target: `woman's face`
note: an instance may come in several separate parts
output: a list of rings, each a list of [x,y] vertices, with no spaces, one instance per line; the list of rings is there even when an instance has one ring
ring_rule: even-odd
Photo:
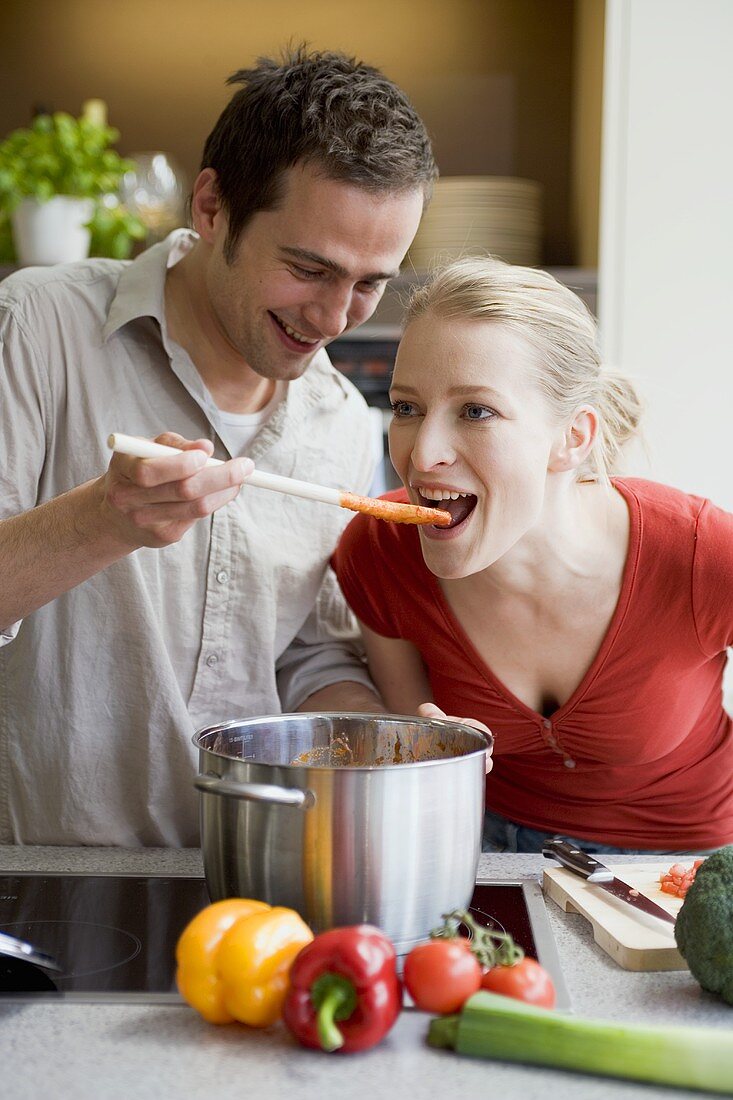
[[[413,503],[449,509],[455,519],[451,528],[419,527],[424,559],[433,573],[446,580],[465,577],[491,566],[537,525],[543,509],[548,469],[560,429],[553,421],[531,368],[539,353],[522,336],[495,321],[443,319],[427,313],[408,325],[399,347],[390,395],[394,414],[389,433],[390,455]]]

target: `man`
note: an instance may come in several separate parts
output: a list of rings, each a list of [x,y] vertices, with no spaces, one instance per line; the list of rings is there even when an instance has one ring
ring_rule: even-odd
[[[0,285],[0,639],[0,768],[0,840],[7,842],[177,845],[198,843],[197,806],[191,781],[196,761],[190,735],[200,726],[238,717],[299,709],[373,710],[379,705],[353,643],[351,625],[326,563],[348,516],[336,508],[243,486],[252,467],[361,492],[368,491],[372,466],[368,416],[361,396],[329,364],[324,345],[369,318],[412,241],[436,172],[425,128],[401,91],[372,68],[335,54],[307,54],[302,48],[280,65],[267,60],[229,80],[240,85],[206,143],[190,206],[194,233],[179,231],[129,264],[103,260],[18,273]],[[156,438],[185,452],[160,459],[110,458],[104,441],[112,430]],[[204,469],[209,454],[228,461]]]

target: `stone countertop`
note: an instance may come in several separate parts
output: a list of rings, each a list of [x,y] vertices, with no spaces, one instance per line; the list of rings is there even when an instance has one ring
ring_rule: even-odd
[[[693,1097],[702,1094],[536,1068],[469,1059],[426,1047],[428,1015],[405,1010],[390,1035],[369,1053],[341,1057],[323,1055],[300,1048],[281,1025],[260,1033],[235,1025],[220,1027],[211,1026],[185,1005],[44,1003],[0,1005],[0,1094],[10,1100],[169,1100],[239,1100],[251,1096],[350,1100],[407,1095],[413,1100],[453,1095],[468,1100],[498,1096],[505,1100],[545,1100],[551,1090],[570,1100],[621,1100]],[[546,905],[575,1015],[638,1023],[706,1025],[731,1028],[733,1010],[701,990],[688,972],[633,973],[622,970],[594,944],[590,926],[581,916],[565,914],[550,900]],[[202,874],[201,856],[197,850],[0,847],[0,870],[79,873]],[[483,855],[478,876],[491,879],[538,878],[545,862],[539,855]],[[608,857],[608,862],[629,862],[629,857]]]

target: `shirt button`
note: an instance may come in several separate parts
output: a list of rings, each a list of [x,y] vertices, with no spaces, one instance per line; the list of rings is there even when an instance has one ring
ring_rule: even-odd
[[[224,584],[228,581],[229,577],[228,573],[224,570],[220,570],[216,575],[216,579],[219,584]]]
[[[576,767],[576,763],[573,759],[569,758],[565,758],[563,762],[566,768],[572,769]]]
[[[211,654],[206,658],[206,663],[209,667],[213,667],[217,664],[219,659],[216,654]]]

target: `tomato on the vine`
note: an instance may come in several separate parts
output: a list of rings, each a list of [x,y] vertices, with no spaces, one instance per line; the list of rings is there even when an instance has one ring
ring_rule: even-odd
[[[455,939],[434,939],[413,948],[406,957],[403,974],[404,984],[417,1008],[427,1012],[442,1014],[457,1012],[468,998],[481,988],[482,969],[470,949],[468,940],[460,937]]]
[[[498,994],[506,995],[540,1007],[554,1008],[556,1000],[556,992],[552,981],[548,973],[536,960],[526,956],[518,962],[508,966],[502,965],[494,966],[483,975],[482,988]]]

